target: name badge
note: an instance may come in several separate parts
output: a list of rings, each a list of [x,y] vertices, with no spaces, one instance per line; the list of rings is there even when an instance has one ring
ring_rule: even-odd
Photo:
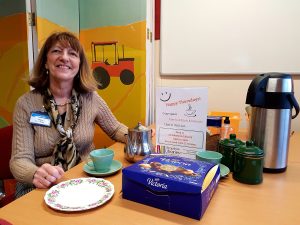
[[[31,124],[35,125],[40,126],[50,127],[51,125],[51,120],[47,112],[33,112],[31,113],[30,122],[29,120],[30,124]]]

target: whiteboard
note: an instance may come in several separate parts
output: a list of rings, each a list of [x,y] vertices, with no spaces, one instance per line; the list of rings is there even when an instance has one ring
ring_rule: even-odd
[[[160,69],[161,75],[225,74],[258,74],[266,72],[281,72],[293,74],[300,74],[300,0],[187,0],[161,0],[161,29],[160,52]]]

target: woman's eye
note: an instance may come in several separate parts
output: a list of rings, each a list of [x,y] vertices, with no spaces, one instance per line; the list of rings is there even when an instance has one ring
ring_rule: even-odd
[[[70,52],[70,55],[77,57],[78,57],[78,53],[76,52]]]
[[[58,49],[53,49],[52,52],[55,53],[59,53],[62,52]]]

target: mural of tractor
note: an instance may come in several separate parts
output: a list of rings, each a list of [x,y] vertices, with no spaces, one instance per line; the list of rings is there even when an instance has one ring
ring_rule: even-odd
[[[131,85],[134,81],[134,58],[124,58],[124,44],[122,47],[122,57],[119,56],[118,47],[118,41],[109,41],[107,42],[91,42],[92,58],[92,68],[93,74],[95,78],[98,83],[98,89],[105,89],[109,85],[110,81],[110,77],[120,77],[121,82],[125,85]],[[108,60],[108,55],[112,53],[113,62]]]

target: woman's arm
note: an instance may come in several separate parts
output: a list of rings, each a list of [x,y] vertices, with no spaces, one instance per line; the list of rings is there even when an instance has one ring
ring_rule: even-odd
[[[26,108],[26,104],[28,103],[23,96],[17,101],[14,111],[13,116],[13,132],[12,151],[10,163],[10,167],[11,171],[14,176],[18,181],[28,183],[32,183],[33,176],[38,167],[37,167],[35,163],[34,150],[33,140],[34,142],[34,131],[32,127],[29,122],[30,115]]]
[[[94,91],[92,99],[94,109],[96,112],[96,117],[95,121],[103,130],[106,134],[114,140],[121,142],[125,142],[125,137],[124,135],[128,133],[128,127],[122,123],[118,121],[104,100],[95,92]]]
[[[64,172],[63,169],[57,166],[53,166],[49,164],[51,157],[51,150],[52,142],[49,141],[49,136],[43,135],[39,137],[37,133],[39,129],[35,130],[33,126],[29,122],[32,111],[36,111],[37,105],[43,106],[38,103],[40,99],[40,95],[24,95],[17,102],[14,110],[13,121],[13,130],[12,153],[10,163],[10,168],[12,173],[17,180],[21,182],[34,184],[38,188],[48,188],[53,183],[63,176]],[[37,164],[35,150],[34,141],[38,141],[41,147],[39,155],[45,155],[43,159],[39,158],[41,163]],[[46,151],[43,154],[42,151]],[[42,164],[41,160],[44,161]],[[46,129],[51,129],[47,127]]]

